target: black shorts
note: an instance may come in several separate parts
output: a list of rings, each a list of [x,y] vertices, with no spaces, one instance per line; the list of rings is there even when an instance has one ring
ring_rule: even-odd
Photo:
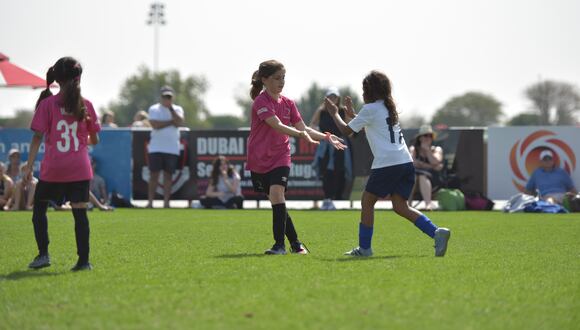
[[[89,202],[89,194],[90,180],[71,182],[48,182],[39,180],[35,190],[34,201],[52,201],[60,205],[61,204],[67,201],[75,203]]]
[[[152,172],[157,172],[161,171],[168,172],[172,174],[176,170],[178,162],[178,155],[166,153],[154,152],[156,153],[149,153],[148,158],[149,170]]]
[[[278,167],[266,173],[261,173],[251,172],[251,177],[255,193],[256,192],[261,192],[269,194],[270,186],[273,185],[279,185],[284,186],[286,192],[290,169],[289,167]]]

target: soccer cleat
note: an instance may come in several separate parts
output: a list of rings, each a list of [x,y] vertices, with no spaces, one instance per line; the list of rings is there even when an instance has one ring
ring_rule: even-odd
[[[265,254],[270,255],[284,255],[286,254],[286,250],[284,246],[276,245],[276,243],[273,247],[265,251]]]
[[[34,258],[34,259],[28,266],[29,268],[34,269],[38,269],[50,266],[51,264],[49,255],[39,255]]]
[[[71,267],[71,271],[75,272],[79,271],[92,270],[92,264],[91,264],[88,262],[84,263],[77,263],[72,269]]]
[[[372,253],[372,248],[366,249],[364,249],[360,247],[357,247],[351,250],[343,254],[346,255],[356,257],[368,257],[372,256],[373,252]]]
[[[304,255],[309,254],[309,251],[303,243],[299,242],[296,242],[291,244],[291,253]]]
[[[443,257],[446,253],[448,242],[450,238],[451,232],[449,229],[445,228],[438,228],[435,232],[434,239],[435,243],[434,248],[435,246],[435,256],[438,257]]]

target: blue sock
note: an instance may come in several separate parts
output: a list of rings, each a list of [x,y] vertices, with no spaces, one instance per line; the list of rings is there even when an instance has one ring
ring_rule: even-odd
[[[359,246],[364,249],[368,249],[371,247],[371,243],[373,232],[373,227],[368,227],[360,223],[359,226]]]
[[[434,224],[433,224],[429,218],[424,215],[420,215],[416,220],[414,224],[417,227],[423,232],[432,238],[434,237],[436,229],[439,228]]]

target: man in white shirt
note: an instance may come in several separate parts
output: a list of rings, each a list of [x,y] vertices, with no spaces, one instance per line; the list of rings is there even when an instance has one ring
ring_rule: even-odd
[[[150,141],[148,147],[148,158],[150,174],[150,179],[148,189],[148,203],[147,207],[151,208],[159,178],[159,173],[163,170],[164,207],[169,209],[169,203],[171,192],[172,180],[172,176],[177,166],[178,158],[180,151],[180,139],[179,126],[182,126],[184,122],[184,112],[181,106],[173,104],[174,90],[169,86],[165,86],[161,88],[161,102],[151,106],[148,111],[150,123],[153,129],[151,133]]]

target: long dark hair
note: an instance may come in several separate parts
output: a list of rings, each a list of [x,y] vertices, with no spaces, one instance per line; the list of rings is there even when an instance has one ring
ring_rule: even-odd
[[[50,85],[56,81],[60,87],[61,101],[60,105],[64,108],[66,113],[73,115],[78,120],[83,120],[86,116],[86,109],[80,88],[80,78],[82,74],[82,68],[79,62],[75,59],[71,57],[61,57],[54,65],[47,70],[46,79],[47,84],[46,89],[42,91],[36,104],[36,109],[42,100],[52,95],[50,89]]]
[[[278,71],[284,68],[283,64],[275,60],[269,60],[261,63],[260,62],[259,69],[254,72],[252,76],[252,80],[251,83],[252,87],[250,93],[250,94],[253,101],[260,93],[263,89],[263,85],[262,78],[267,78],[269,77]]]
[[[211,185],[216,186],[217,186],[219,180],[220,174],[220,167],[222,163],[224,163],[228,164],[228,168],[227,173],[228,177],[233,177],[233,172],[234,170],[225,156],[217,156],[212,163],[211,181]]]
[[[363,79],[363,97],[365,103],[371,103],[381,99],[384,100],[384,103],[389,112],[389,117],[392,125],[398,124],[398,113],[396,110],[396,106],[391,94],[391,82],[385,74],[379,71],[373,70]]]

